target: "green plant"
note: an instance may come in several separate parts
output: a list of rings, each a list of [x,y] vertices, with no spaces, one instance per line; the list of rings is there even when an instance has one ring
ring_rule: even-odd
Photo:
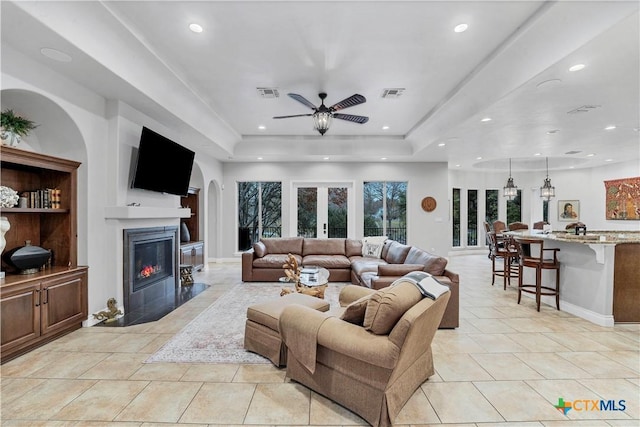
[[[13,132],[21,136],[26,136],[29,132],[38,126],[34,122],[23,117],[17,115],[10,109],[5,109],[0,115],[0,126],[6,131]]]

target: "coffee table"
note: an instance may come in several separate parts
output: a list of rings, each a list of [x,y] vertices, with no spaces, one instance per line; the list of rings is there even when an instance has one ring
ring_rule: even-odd
[[[325,291],[328,285],[330,273],[328,269],[320,267],[318,267],[317,280],[313,281],[309,279],[305,274],[301,275],[300,284],[298,287],[295,283],[293,289],[287,288],[282,289],[281,295],[285,295],[289,293],[296,292],[317,297],[323,299]],[[278,280],[284,283],[291,283],[288,277],[282,277]]]

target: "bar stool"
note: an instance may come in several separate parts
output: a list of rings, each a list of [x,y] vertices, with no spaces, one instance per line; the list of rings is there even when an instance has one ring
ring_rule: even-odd
[[[489,239],[490,257],[492,261],[492,286],[494,285],[496,276],[502,277],[504,289],[506,291],[507,283],[511,286],[510,279],[519,277],[518,270],[512,269],[511,263],[518,257],[518,253],[511,242],[510,237],[505,237],[502,241],[498,241],[496,234],[494,231],[487,233]],[[496,258],[501,258],[503,265],[502,271],[496,269]]]
[[[558,248],[544,248],[544,240],[524,237],[515,237],[514,239],[519,258],[518,279],[518,304],[520,304],[522,292],[524,292],[536,295],[536,299],[537,311],[540,311],[540,305],[541,295],[550,295],[556,297],[556,307],[559,311],[560,279],[560,264],[557,259]],[[555,289],[548,286],[542,286],[542,270],[556,270],[556,280]],[[535,268],[536,272],[536,285],[523,283],[523,267]],[[552,258],[544,258],[550,252],[554,253]]]

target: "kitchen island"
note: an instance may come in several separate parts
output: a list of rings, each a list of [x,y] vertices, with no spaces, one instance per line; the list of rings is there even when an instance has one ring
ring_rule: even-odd
[[[612,327],[616,322],[640,322],[640,232],[591,231],[585,235],[577,235],[564,232],[554,232],[547,234],[526,232],[508,232],[514,236],[520,235],[545,239],[545,248],[559,248],[558,259],[561,265],[560,272],[560,309],[602,326]],[[535,273],[533,269],[525,268],[523,278],[525,283],[535,283]],[[544,271],[542,284],[555,282],[551,272]],[[555,298],[542,296],[542,302],[555,308]]]

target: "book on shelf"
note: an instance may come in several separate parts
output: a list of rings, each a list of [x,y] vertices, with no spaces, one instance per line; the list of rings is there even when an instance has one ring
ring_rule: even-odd
[[[38,209],[61,209],[61,190],[54,188],[44,188],[30,191],[24,191],[19,195],[27,199],[27,208]]]

